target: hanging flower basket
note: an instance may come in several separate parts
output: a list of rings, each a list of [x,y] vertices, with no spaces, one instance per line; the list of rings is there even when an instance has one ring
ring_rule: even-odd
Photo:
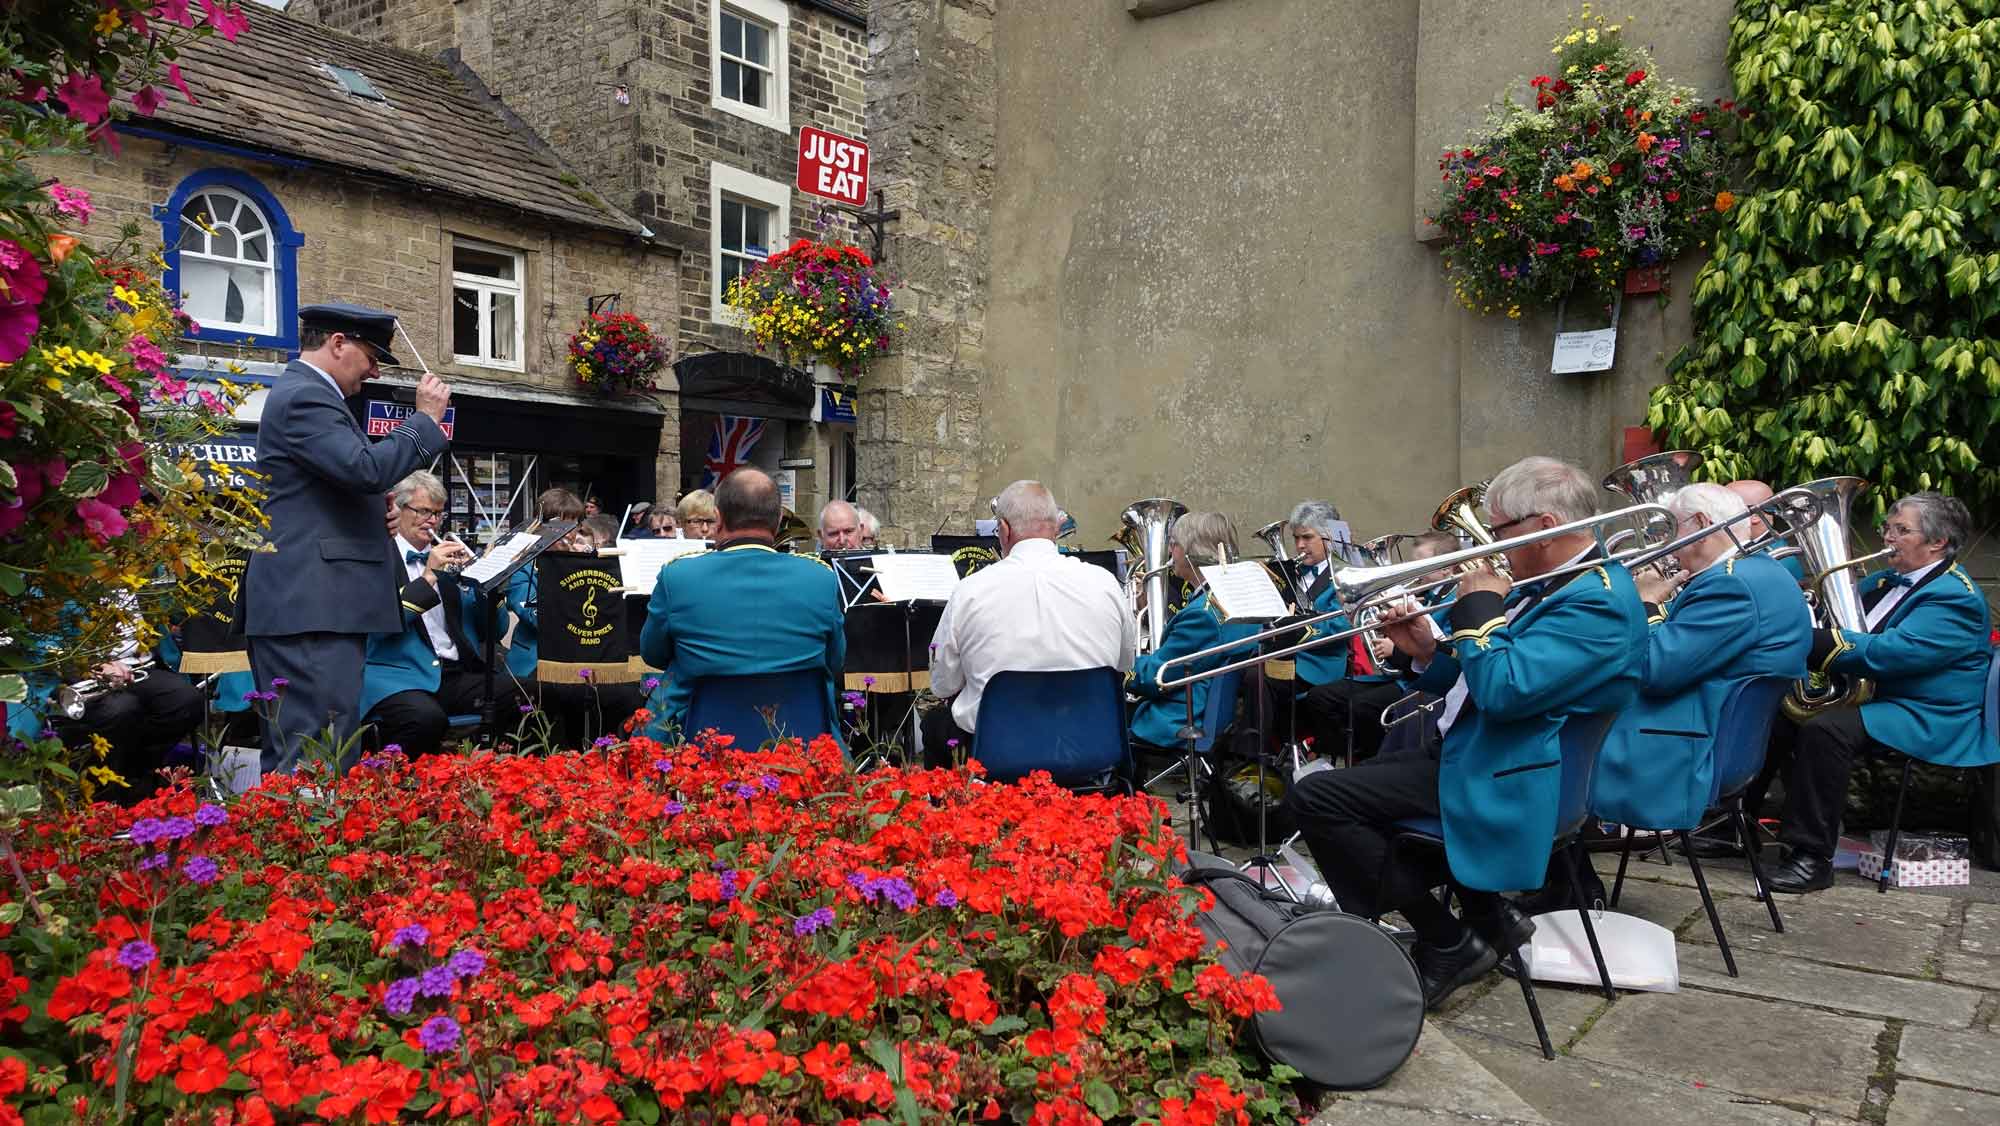
[[[726,302],[746,315],[748,330],[760,351],[775,351],[788,365],[805,368],[818,361],[829,365],[848,378],[860,375],[874,358],[890,346],[893,333],[903,327],[895,322],[891,288],[866,252],[849,244],[800,239],[729,284]]]
[[[1483,135],[1442,155],[1439,210],[1427,220],[1444,233],[1443,260],[1460,303],[1477,312],[1517,317],[1526,309],[1552,307],[1573,291],[1609,301],[1630,269],[1669,265],[1683,250],[1708,238],[1735,200],[1724,187],[1727,149],[1722,132],[1734,109],[1732,102],[1702,103],[1692,90],[1657,78],[1649,51],[1622,42],[1617,25],[1606,26],[1584,6],[1584,24],[1554,41],[1557,66],[1527,82],[1536,95],[1532,109],[1507,98],[1490,110]]]
[[[581,385],[605,395],[640,392],[652,389],[654,376],[666,363],[667,351],[644,320],[628,313],[596,313],[586,317],[569,341],[568,363]]]

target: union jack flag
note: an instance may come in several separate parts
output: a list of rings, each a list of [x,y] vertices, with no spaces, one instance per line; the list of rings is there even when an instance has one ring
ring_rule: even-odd
[[[749,463],[749,454],[761,438],[766,420],[758,417],[723,415],[717,417],[706,454],[702,489],[712,489],[729,473]]]

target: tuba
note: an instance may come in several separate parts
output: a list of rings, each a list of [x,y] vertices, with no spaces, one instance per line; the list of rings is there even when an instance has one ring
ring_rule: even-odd
[[[1810,492],[1821,507],[1821,517],[1808,526],[1794,530],[1794,538],[1809,578],[1818,625],[1857,633],[1866,631],[1866,618],[1854,572],[1857,567],[1879,558],[1884,552],[1851,558],[1851,510],[1854,498],[1869,486],[1867,482],[1851,475],[1814,480],[1796,488]],[[1830,707],[1864,703],[1872,697],[1873,685],[1865,679],[1836,675],[1823,677],[1814,674],[1796,683],[1783,702],[1784,714],[1799,723]]]
[[[1692,471],[1703,463],[1704,457],[1695,451],[1675,450],[1645,456],[1617,467],[1601,479],[1601,486],[1640,503],[1660,503],[1667,494],[1692,483]]]
[[[1128,606],[1143,617],[1140,641],[1141,651],[1152,651],[1162,642],[1168,618],[1166,577],[1169,567],[1168,534],[1174,520],[1187,512],[1186,506],[1172,499],[1154,498],[1134,502],[1126,507],[1121,517],[1126,530],[1116,538],[1128,551],[1126,590]],[[1146,592],[1146,607],[1142,612],[1136,608],[1140,589]]]

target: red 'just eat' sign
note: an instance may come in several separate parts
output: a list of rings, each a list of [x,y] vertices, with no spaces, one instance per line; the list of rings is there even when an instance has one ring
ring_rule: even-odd
[[[858,207],[865,203],[867,192],[868,151],[866,143],[806,125],[799,133],[796,185],[799,190]]]

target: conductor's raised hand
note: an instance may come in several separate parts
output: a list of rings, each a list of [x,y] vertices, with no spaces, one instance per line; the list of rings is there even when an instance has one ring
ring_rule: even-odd
[[[450,386],[433,373],[426,371],[420,378],[415,395],[416,410],[429,416],[435,421],[441,423],[450,400]]]

